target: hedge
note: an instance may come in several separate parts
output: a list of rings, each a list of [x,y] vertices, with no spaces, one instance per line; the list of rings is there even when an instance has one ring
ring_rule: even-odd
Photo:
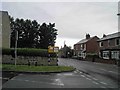
[[[48,57],[48,50],[46,49],[42,49],[28,48],[17,48],[17,55],[20,56],[35,56]],[[10,49],[6,48],[2,48],[2,55],[11,55],[11,51],[15,49],[13,48],[8,48]],[[56,57],[56,53],[55,52],[52,56]]]

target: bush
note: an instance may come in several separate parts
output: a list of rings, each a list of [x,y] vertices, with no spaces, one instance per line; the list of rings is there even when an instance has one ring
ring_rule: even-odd
[[[48,57],[48,53],[47,49],[42,49],[28,48],[17,48],[17,55],[20,56],[35,56]],[[3,48],[2,51],[2,55],[11,55],[11,51],[15,49],[13,48],[8,48],[10,49]],[[56,53],[54,53],[54,58],[56,55]]]
[[[97,58],[100,57],[95,53],[90,53],[86,55],[86,57],[90,58],[94,58],[92,57]]]

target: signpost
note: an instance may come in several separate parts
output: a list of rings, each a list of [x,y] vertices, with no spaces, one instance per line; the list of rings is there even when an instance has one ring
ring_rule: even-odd
[[[48,53],[58,53],[59,51],[59,47],[55,46],[49,46],[48,49]]]
[[[57,55],[59,51],[59,47],[53,46],[49,46],[48,49],[48,53],[49,57],[48,62],[49,66],[51,62],[49,61],[54,60],[56,59],[58,62],[57,57]],[[58,65],[58,64],[57,63],[57,65]]]

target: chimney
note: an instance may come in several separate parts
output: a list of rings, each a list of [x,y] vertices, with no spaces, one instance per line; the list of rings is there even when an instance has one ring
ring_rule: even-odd
[[[86,39],[89,39],[90,37],[90,35],[88,34],[86,34]]]
[[[104,35],[103,33],[103,38],[106,37],[105,33]]]

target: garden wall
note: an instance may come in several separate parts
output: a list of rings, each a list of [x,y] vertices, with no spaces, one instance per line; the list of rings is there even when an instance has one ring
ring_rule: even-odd
[[[47,57],[33,56],[18,56],[16,59],[17,64],[16,62],[16,64],[19,65],[29,65],[27,64],[32,65],[36,65],[34,64],[39,65],[45,65],[43,66],[48,65],[57,65],[57,60],[58,62],[57,58],[52,58],[51,60]],[[2,55],[2,63],[5,64],[15,64],[15,59],[14,61],[14,57],[13,59],[11,55]]]
[[[83,60],[94,62],[104,63],[109,64],[115,64],[116,65],[117,64],[117,60],[107,59],[98,58],[94,58],[94,61],[93,58],[89,57],[87,57]]]

